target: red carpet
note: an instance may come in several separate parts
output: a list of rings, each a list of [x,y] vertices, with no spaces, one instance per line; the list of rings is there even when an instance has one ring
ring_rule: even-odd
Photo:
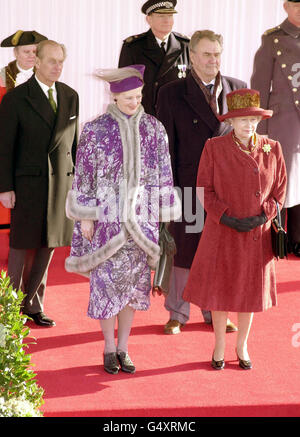
[[[222,371],[214,371],[210,366],[214,338],[211,328],[203,323],[200,311],[193,305],[190,321],[181,334],[171,336],[163,335],[163,326],[169,317],[163,306],[163,297],[152,298],[152,306],[148,312],[137,312],[130,339],[129,350],[137,369],[136,375],[128,375],[121,372],[117,375],[110,375],[104,372],[102,362],[103,338],[97,321],[87,318],[86,313],[89,291],[88,282],[84,278],[66,273],[63,266],[68,249],[57,249],[50,269],[45,310],[46,314],[55,319],[57,326],[49,329],[39,328],[31,324],[31,336],[36,337],[38,343],[29,347],[39,383],[45,390],[43,410],[45,417],[101,417],[105,416],[162,417],[300,417],[300,259],[291,256],[288,261],[278,261],[277,266],[279,307],[255,315],[248,347],[254,367],[251,371],[244,371],[238,367],[234,351],[236,334],[227,334],[226,368]],[[5,266],[6,242],[1,235],[0,265]],[[231,319],[236,320],[233,313]]]

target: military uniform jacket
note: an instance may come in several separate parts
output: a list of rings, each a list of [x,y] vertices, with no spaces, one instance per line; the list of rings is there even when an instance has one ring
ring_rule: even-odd
[[[142,64],[146,66],[144,77],[145,84],[143,92],[143,98],[142,103],[146,113],[156,115],[156,103],[158,91],[161,86],[171,81],[178,79],[182,70],[182,64],[188,71],[190,67],[189,51],[188,50],[189,38],[174,32],[170,33],[166,54],[164,55],[156,40],[151,28],[147,32],[127,38],[124,42],[121,50],[119,62],[119,67],[123,67],[134,64]]]
[[[0,192],[16,191],[16,203],[15,208],[11,210],[11,221],[10,246],[17,249],[28,249],[32,248],[65,246],[70,244],[73,231],[73,223],[65,216],[65,202],[67,193],[72,185],[77,139],[78,95],[73,89],[60,82],[56,82],[58,105],[56,116],[50,105],[49,101],[33,75],[28,81],[15,88],[4,96],[0,106]]]
[[[260,123],[257,131],[261,134],[267,134],[271,139],[278,140],[281,144],[286,164],[288,178],[287,195],[284,207],[291,207],[300,204],[300,29],[296,27],[286,19],[282,24],[265,32],[262,38],[262,44],[255,56],[253,73],[251,79],[251,87],[260,91],[261,99],[261,107],[273,110],[273,117]]]

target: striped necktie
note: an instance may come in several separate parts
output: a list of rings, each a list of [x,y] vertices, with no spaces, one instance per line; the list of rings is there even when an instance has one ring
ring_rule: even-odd
[[[48,96],[49,102],[55,114],[57,111],[57,106],[55,101],[53,97],[53,90],[54,89],[50,88],[48,90]]]
[[[166,41],[162,41],[160,45],[161,49],[164,54],[166,53],[166,46],[165,48],[166,44]]]

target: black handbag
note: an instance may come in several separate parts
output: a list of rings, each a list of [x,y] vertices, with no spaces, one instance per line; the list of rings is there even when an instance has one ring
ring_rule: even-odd
[[[155,272],[152,289],[152,294],[158,293],[160,296],[161,294],[168,295],[170,286],[171,273],[173,266],[173,262],[176,251],[176,245],[174,239],[170,233],[167,228],[168,224],[166,223],[160,223],[159,241],[160,251],[160,256]]]
[[[272,220],[271,231],[272,243],[273,253],[277,260],[280,259],[287,258],[288,256],[288,239],[286,231],[284,229],[281,224],[281,217],[278,203],[276,201],[277,212],[277,216],[276,218]]]

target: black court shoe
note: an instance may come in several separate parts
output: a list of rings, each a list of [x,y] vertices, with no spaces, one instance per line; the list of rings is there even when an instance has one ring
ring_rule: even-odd
[[[252,362],[249,360],[243,360],[238,356],[237,349],[236,352],[237,358],[239,362],[239,366],[243,369],[245,370],[249,370],[252,369]]]
[[[214,360],[214,353],[212,357],[212,361],[211,363],[212,367],[216,370],[220,370],[224,369],[225,365],[225,363],[224,359],[218,361]]]
[[[243,369],[245,370],[249,370],[252,369],[252,362],[249,360],[243,360],[241,359],[237,356],[239,362],[239,366]]]

